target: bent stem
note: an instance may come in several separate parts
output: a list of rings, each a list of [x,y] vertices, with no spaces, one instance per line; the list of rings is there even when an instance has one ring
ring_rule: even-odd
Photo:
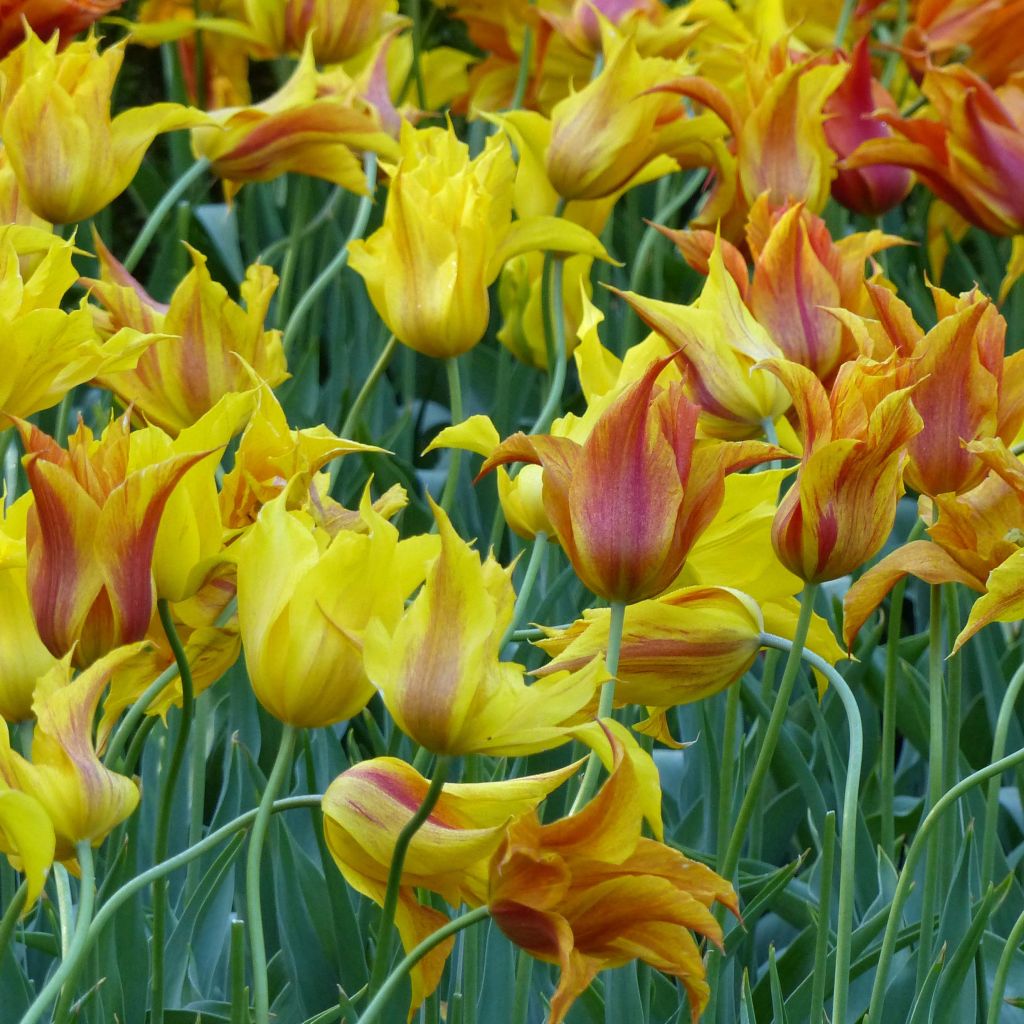
[[[863,755],[863,729],[858,705],[851,689],[841,675],[822,657],[804,648],[801,653],[803,660],[823,674],[839,696],[846,714],[850,736],[850,750],[846,778],[841,826],[839,904],[832,1020],[845,1022],[849,983],[855,886],[856,820]],[[762,645],[792,652],[796,646],[795,642],[772,634],[762,633],[761,638]]]
[[[405,976],[433,949],[452,935],[486,918],[489,913],[488,907],[484,906],[470,911],[450,921],[413,948],[407,956],[397,964],[359,1018],[357,1024],[370,1024],[379,1018],[384,1008]]]
[[[611,715],[613,707],[614,695],[622,638],[626,605],[621,601],[614,601],[610,606],[609,634],[606,657],[606,666],[612,678],[603,684],[599,700],[598,721]],[[575,814],[589,801],[596,791],[601,762],[596,752],[592,750],[589,756],[581,786],[571,808],[570,814]]]
[[[182,710],[177,734],[165,775],[162,779],[154,839],[154,860],[158,862],[166,858],[168,848],[171,812],[179,778],[187,749],[194,710],[193,682],[190,668],[184,648],[177,633],[168,601],[162,597],[157,603],[160,620],[173,653],[182,688]],[[151,1024],[162,1024],[164,1004],[164,955],[167,903],[167,879],[160,879],[154,884],[153,893],[150,965]]]
[[[1024,763],[1024,747],[1018,751],[972,773],[944,794],[926,816],[908,849],[906,857],[890,906],[880,951],[865,1024],[881,1024],[881,1014],[904,907],[912,887],[915,870],[934,829],[947,810],[974,787],[1019,765]]]
[[[987,1024],[999,1024],[1003,1003],[1003,999],[1010,970],[1015,956],[1024,940],[1024,911],[1018,917],[1010,932],[999,958],[993,982],[987,1016]],[[983,880],[984,889],[988,884]]]
[[[380,378],[390,362],[398,343],[395,335],[391,333],[381,353],[359,391],[341,426],[339,433],[342,438],[350,438],[364,406]],[[336,466],[340,464],[337,459],[332,465]]]
[[[253,1001],[256,1024],[269,1024],[269,996],[266,952],[263,925],[260,883],[262,854],[275,797],[290,772],[293,752],[298,731],[294,725],[284,724],[278,751],[254,820],[246,861],[246,899],[252,968]]]
[[[382,999],[395,975],[401,976],[401,964],[389,979],[387,973],[391,958],[394,921],[404,861],[410,844],[416,833],[426,821],[441,795],[450,769],[451,759],[444,755],[438,755],[434,774],[422,803],[400,832],[395,842],[378,932],[376,950],[368,988],[369,994],[374,997],[361,1020],[370,1020],[370,1008],[379,1001],[382,1006],[386,998]]]
[[[76,853],[81,869],[77,915],[72,939],[66,954],[52,976],[21,1019],[20,1024],[34,1024],[41,1019],[64,986],[71,986],[89,946],[89,938],[96,892],[93,855],[91,845],[86,841],[76,844]]]

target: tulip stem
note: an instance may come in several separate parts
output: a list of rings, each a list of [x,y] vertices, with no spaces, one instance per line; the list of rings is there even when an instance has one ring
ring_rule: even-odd
[[[370,1024],[378,1019],[403,979],[428,953],[451,936],[464,929],[485,919],[489,913],[488,907],[482,906],[453,919],[418,944],[395,968],[386,979],[358,1020],[357,1024]]]
[[[547,252],[542,280],[542,304],[545,310],[545,325],[549,328],[550,338],[547,354],[549,377],[549,389],[543,406],[530,431],[531,434],[546,433],[560,410],[567,369],[565,326],[563,307],[563,281],[564,261]]]
[[[269,995],[266,952],[263,924],[260,881],[262,854],[275,798],[290,773],[294,748],[298,730],[294,725],[285,724],[282,731],[279,749],[258,808],[249,842],[246,865],[246,904],[252,966],[252,987],[255,1024],[269,1024]]]
[[[411,36],[412,48],[412,73],[416,88],[417,103],[421,111],[426,111],[426,91],[422,65],[422,21],[421,0],[410,0],[410,13],[413,22]]]
[[[849,731],[849,761],[847,766],[841,827],[839,900],[832,1021],[845,1021],[849,983],[855,887],[856,826],[863,752],[863,731],[859,708],[854,695],[846,681],[827,661],[805,648],[801,653],[802,658],[826,677],[844,705]],[[792,653],[796,646],[796,641],[763,632],[760,639],[763,645]],[[828,927],[826,919],[819,922],[819,927]]]
[[[396,336],[391,333],[380,355],[374,364],[351,406],[340,428],[339,435],[344,438],[351,438],[353,432],[357,427],[360,414],[380,378],[389,364],[398,344]],[[333,465],[338,466],[341,462],[336,460]]]
[[[367,184],[367,194],[361,199],[349,233],[339,252],[314,280],[298,300],[283,329],[283,344],[286,355],[291,350],[295,334],[322,293],[331,283],[334,278],[347,264],[349,243],[363,236],[372,209],[376,180],[377,156],[373,153],[367,153],[364,159],[364,166]]]
[[[176,202],[186,193],[190,186],[206,172],[211,162],[206,158],[198,158],[171,186],[151,212],[122,263],[124,267],[129,273],[135,268],[150,243]]]
[[[10,902],[0,919],[0,966],[15,929],[21,913],[25,906],[28,890],[28,883],[25,879],[14,893]]]
[[[745,832],[751,816],[761,797],[761,790],[779,739],[787,714],[811,620],[817,584],[807,583],[802,591],[799,616],[792,644],[788,654],[769,722],[726,849],[725,859],[717,869],[720,875],[731,882],[736,871]]]
[[[614,694],[623,633],[626,604],[621,601],[615,601],[610,604],[609,632],[606,656],[606,667],[612,678],[603,684],[600,695],[597,716],[598,721],[611,715],[614,702]],[[596,752],[592,750],[588,759],[581,785],[569,813],[574,815],[589,801],[596,791],[601,762]]]
[[[509,110],[519,110],[523,105],[528,85],[534,45],[534,36],[532,28],[527,25],[524,31],[522,46],[516,82]]]
[[[739,683],[735,683],[727,689],[724,726],[723,730],[721,770],[719,780],[719,802],[716,829],[716,839],[717,863],[721,863],[724,859],[727,846],[728,832],[728,824],[731,817],[734,796],[736,731],[740,701],[741,689]]]
[[[20,1024],[34,1024],[41,1019],[51,1004],[65,986],[71,988],[82,960],[89,947],[88,939],[92,920],[96,891],[92,848],[88,841],[82,841],[75,846],[80,869],[79,898],[74,930],[70,945],[65,955],[45,986],[21,1018]],[[61,1017],[61,1006],[65,1000],[63,997],[55,1012],[54,1020],[59,1021]]]
[[[538,531],[534,538],[524,577],[516,601],[512,619],[506,631],[501,643],[502,648],[511,641],[515,639],[515,635],[520,629],[527,613],[531,596],[547,549],[547,534],[543,531]]]
[[[390,981],[403,973],[400,965],[388,980],[388,973],[391,958],[394,921],[404,861],[410,844],[416,833],[426,821],[441,795],[450,770],[451,758],[445,755],[438,755],[433,776],[422,803],[399,833],[395,843],[377,935],[375,952],[368,990],[373,999],[361,1019],[363,1021],[371,1019],[370,1010],[381,998],[389,988]],[[418,956],[409,966],[418,961]]]
[[[463,421],[463,405],[461,381],[457,357],[450,357],[444,360],[450,397],[451,421],[453,426]],[[459,448],[452,448],[450,452],[448,471],[440,505],[446,514],[450,514],[456,496],[462,453]]]
[[[906,858],[890,903],[885,930],[880,950],[865,1024],[879,1024],[904,906],[913,886],[913,879],[918,863],[933,830],[946,811],[976,786],[1024,763],[1024,747],[972,773],[944,794],[929,811],[908,848]]]
[[[998,962],[992,985],[987,1017],[987,1024],[999,1024],[1003,1004],[1003,1000],[1010,969],[1024,939],[1024,912],[1022,912],[1014,924],[1006,940]],[[983,881],[983,891],[988,888],[988,883]]]
[[[162,597],[157,603],[159,617],[174,657],[182,687],[182,710],[177,733],[165,774],[162,780],[155,829],[153,853],[155,862],[165,860],[168,851],[171,814],[178,781],[187,750],[194,709],[193,685],[190,665],[175,626],[168,601]],[[150,1020],[151,1024],[162,1024],[164,1007],[164,953],[167,905],[167,880],[161,877],[153,885],[152,924],[150,959]]]
[[[844,0],[836,27],[834,38],[834,44],[835,48],[840,48],[844,45],[855,5],[856,0]]]

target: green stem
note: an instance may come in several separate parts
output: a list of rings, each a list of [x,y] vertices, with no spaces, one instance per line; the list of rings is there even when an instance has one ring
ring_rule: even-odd
[[[894,803],[895,799],[895,751],[897,686],[899,670],[899,651],[898,647],[902,622],[901,612],[907,583],[904,577],[893,588],[889,606],[889,620],[887,626],[886,661],[884,681],[879,779],[881,812],[881,846],[886,855],[895,863],[896,852]]]
[[[534,959],[524,950],[520,949],[518,953],[515,980],[514,996],[510,1024],[527,1024],[529,1008]]]
[[[298,730],[290,724],[285,724],[282,731],[279,749],[258,808],[249,842],[246,865],[246,902],[252,966],[252,985],[255,1024],[269,1024],[269,994],[266,951],[263,924],[260,880],[262,855],[275,797],[286,780],[291,768],[293,751]]]
[[[115,767],[125,745],[139,723],[143,719],[150,704],[180,672],[176,663],[165,669],[133,703],[114,732],[108,744],[104,757],[104,764],[109,767]]]
[[[716,863],[722,863],[725,856],[729,831],[729,821],[732,814],[735,778],[736,734],[740,703],[741,689],[738,683],[727,688],[725,718],[722,744],[719,803],[717,811],[716,842]]]
[[[300,174],[294,182],[295,188],[289,204],[288,215],[291,222],[291,230],[289,234],[289,242],[282,265],[279,284],[276,295],[276,309],[275,320],[279,327],[285,322],[300,249],[300,240],[308,218],[308,209],[312,183],[310,178]]]
[[[802,592],[799,616],[792,645],[788,654],[779,688],[761,747],[742,801],[726,852],[726,857],[717,872],[731,882],[738,863],[746,828],[754,809],[760,802],[761,790],[786,718],[793,689],[799,670],[803,650],[810,625],[817,585],[808,583]]]
[[[347,192],[340,186],[336,186],[321,207],[318,213],[304,224],[296,239],[292,234],[281,237],[269,244],[256,255],[255,263],[266,264],[270,260],[275,257],[277,253],[290,247],[297,241],[301,243],[334,217],[334,213],[340,199]]]
[[[381,353],[359,391],[340,428],[340,436],[344,438],[350,438],[357,425],[362,410],[380,378],[389,364],[398,344],[396,336],[391,333]],[[333,465],[339,465],[338,460]]]
[[[813,976],[809,1024],[822,1024],[824,1016],[827,953],[828,941],[831,930],[831,900],[833,876],[836,818],[835,811],[828,811],[823,822],[818,904],[817,934],[815,944],[815,964]]]
[[[426,90],[422,67],[422,29],[421,25],[422,17],[420,0],[410,0],[410,12],[413,24],[411,33],[412,51],[412,74],[416,86],[417,102],[420,109],[426,111]]]
[[[444,360],[450,397],[451,421],[454,426],[463,421],[463,406],[461,382],[457,357],[450,357]],[[448,472],[442,496],[441,507],[445,512],[450,514],[456,496],[462,453],[459,448],[450,449]]]
[[[866,1020],[865,1024],[880,1024],[882,1008],[904,907],[912,887],[915,869],[936,825],[946,811],[974,787],[1019,765],[1024,763],[1024,747],[1018,751],[972,773],[943,795],[927,814],[910,846],[891,901],[879,956]]]
[[[564,261],[559,257],[553,258],[549,252],[545,257],[542,284],[542,304],[545,310],[545,323],[550,329],[550,342],[548,350],[549,389],[544,404],[529,433],[546,433],[560,410],[567,369],[565,326],[563,302],[563,283]],[[544,296],[550,279],[550,295]]]
[[[23,881],[15,892],[0,921],[0,964],[1,964],[27,899],[28,885],[27,881]]]
[[[624,624],[626,605],[623,601],[613,601],[610,606],[609,631],[606,656],[606,666],[611,678],[602,685],[597,716],[598,721],[611,715],[614,701],[614,696]],[[570,814],[575,814],[588,802],[597,790],[601,762],[596,752],[592,750],[589,756],[580,788],[572,805]]]
[[[528,85],[533,52],[534,38],[532,29],[528,24],[524,31],[522,48],[514,92],[509,109],[514,110],[520,109],[523,105]]]
[[[856,0],[844,0],[839,19],[837,23],[834,38],[834,46],[839,49],[844,45],[848,29],[851,21],[854,8],[856,4]]]
[[[361,237],[368,223],[373,204],[373,196],[375,189],[377,158],[376,154],[368,153],[364,161],[368,193],[360,201],[352,226],[344,244],[337,255],[313,281],[297,302],[285,325],[283,342],[286,353],[290,351],[297,331],[322,293],[348,262],[348,244]]]
[[[863,754],[863,730],[859,709],[854,694],[844,679],[827,661],[811,651],[803,649],[802,658],[823,674],[840,698],[846,714],[850,738],[849,762],[847,767],[841,828],[839,901],[832,1020],[845,1022],[848,997],[855,887],[856,825]],[[769,634],[761,634],[761,644],[792,652],[796,646],[795,642]]]
[[[987,1024],[999,1024],[1003,1003],[1003,999],[1010,970],[1014,959],[1024,941],[1024,911],[1018,917],[1007,938],[1000,956],[994,977],[987,1016]]]
[[[988,789],[983,833],[981,863],[981,890],[985,891],[993,877],[999,806],[999,796],[1001,781],[997,775],[990,783]],[[1000,760],[1004,755],[1009,728],[1013,717],[1015,705],[1024,684],[1024,664],[1015,672],[1004,694],[1001,704],[994,733],[991,758],[993,762]]]
[[[416,833],[426,821],[441,795],[450,770],[451,758],[445,755],[438,755],[433,776],[422,803],[399,833],[395,843],[379,925],[375,955],[367,992],[374,996],[371,1007],[377,1002],[387,989],[391,980],[388,976],[393,942],[394,921],[403,866],[409,846]],[[360,1020],[368,1020],[369,1006]]]
[[[96,891],[92,848],[86,840],[76,845],[76,852],[80,868],[79,900],[73,937],[66,954],[46,984],[20,1020],[20,1024],[34,1024],[41,1019],[66,983],[70,988],[89,946],[89,936]]]
[[[166,858],[169,843],[170,823],[173,804],[178,787],[178,780],[187,750],[194,709],[193,685],[191,671],[184,648],[177,633],[168,601],[162,597],[157,603],[159,617],[175,659],[182,686],[182,710],[177,734],[165,775],[161,781],[161,785],[154,838],[154,861],[159,862]],[[153,891],[150,961],[150,1024],[162,1024],[164,1008],[164,960],[168,895],[166,879],[160,879],[154,884]]]
[[[525,572],[516,601],[512,619],[502,640],[501,647],[505,646],[509,641],[514,639],[516,632],[520,629],[528,611],[530,599],[543,561],[547,546],[547,534],[543,531],[539,531],[534,538]]]
[[[420,943],[395,967],[359,1018],[358,1024],[370,1024],[379,1018],[387,1003],[404,978],[423,957],[438,945],[454,934],[486,918],[489,912],[488,907],[484,906],[470,911],[452,920]]]
[[[200,158],[175,181],[154,208],[144,224],[123,262],[124,268],[130,272],[135,268],[153,238],[180,197],[186,193],[190,186],[206,172],[211,162],[205,158]]]

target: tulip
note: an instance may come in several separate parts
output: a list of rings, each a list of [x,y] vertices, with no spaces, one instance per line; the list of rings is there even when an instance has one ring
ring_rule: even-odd
[[[111,203],[128,187],[155,136],[204,122],[205,114],[170,102],[131,108],[111,118],[109,104],[125,52],[121,44],[99,52],[96,38],[69,45],[62,53],[56,53],[57,40],[45,44],[31,33],[24,42],[0,63],[0,76],[8,76],[3,94],[0,130],[5,150],[27,203],[36,214],[53,223],[72,223],[92,216]]]
[[[543,504],[560,542],[581,580],[597,595],[610,601],[635,602],[661,593],[678,574],[692,545],[722,504],[725,475],[786,454],[780,448],[751,441],[727,445],[715,442],[696,444],[695,432],[699,408],[685,396],[683,385],[677,381],[655,394],[655,380],[675,356],[653,364],[643,377],[625,389],[602,413],[582,445],[566,437],[516,434],[504,441],[484,463],[483,473],[505,462],[522,461],[543,466]]]
[[[100,697],[113,671],[139,654],[145,644],[131,644],[106,653],[72,681],[69,657],[65,659],[39,680],[34,703],[36,723],[28,759],[12,749],[6,723],[0,721],[0,780],[34,798],[43,807],[56,835],[56,860],[73,859],[75,844],[85,841],[97,847],[109,832],[133,813],[140,797],[137,782],[106,769],[97,756],[93,740],[93,720]]]
[[[532,809],[576,771],[578,762],[550,773],[486,783],[446,784],[429,816],[412,838],[403,865],[395,923],[407,952],[449,920],[444,914],[417,901],[416,888],[426,888],[441,894],[452,906],[465,902],[479,906],[487,901],[487,862],[501,843],[507,821]],[[324,835],[331,854],[348,884],[379,905],[383,904],[396,839],[426,795],[429,783],[410,766],[397,759],[382,757],[360,762],[333,780],[323,797]],[[452,943],[450,939],[422,959],[411,971],[412,993],[410,1016],[438,984]]]
[[[81,279],[93,298],[104,308],[90,307],[100,336],[109,336],[126,327],[167,336],[148,349],[134,369],[99,375],[98,382],[115,393],[137,415],[173,434],[196,422],[226,394],[252,390],[253,373],[272,388],[283,382],[288,376],[280,331],[263,328],[278,278],[268,266],[254,264],[247,269],[240,291],[244,306],[234,303],[223,286],[210,278],[205,255],[186,245],[194,266],[176,288],[167,306],[152,299],[95,235],[94,240],[100,264],[101,279]]]
[[[372,620],[392,629],[402,617],[404,601],[423,579],[427,564],[437,551],[437,537],[421,536],[399,541],[397,530],[371,508],[366,493],[360,512],[366,531],[341,530],[332,538],[313,528],[305,514],[288,510],[289,493],[284,492],[262,508],[255,523],[237,545],[239,623],[249,676],[256,696],[268,711],[283,722],[299,727],[326,726],[356,715],[374,694],[374,686],[364,670],[361,646],[365,627]]]
[[[898,500],[902,494],[907,442],[922,430],[922,421],[910,401],[913,388],[896,389],[894,367],[860,360],[843,366],[829,395],[810,369],[784,361],[765,362],[763,368],[777,375],[791,392],[802,430],[804,449],[796,481],[781,502],[773,525],[772,540],[778,558],[789,570],[808,583],[819,583],[838,578],[861,566],[879,551],[892,529]]]
[[[56,839],[52,823],[42,804],[31,795],[9,787],[0,776],[0,852],[6,855],[14,868],[25,873],[27,888],[22,914],[28,914],[44,888],[46,875],[53,862],[56,848]]]
[[[444,511],[433,505],[441,540],[440,554],[427,571],[424,587],[399,621],[387,624],[377,619],[366,630],[364,652],[366,675],[379,691],[397,726],[422,746],[438,754],[459,755],[474,753],[519,756],[558,746],[572,738],[570,726],[582,717],[607,675],[601,659],[590,659],[575,672],[559,674],[529,687],[524,684],[522,666],[498,660],[505,635],[512,620],[515,597],[510,570],[504,569],[490,556],[484,561],[457,535]]]
[[[69,450],[61,449],[49,436],[23,420],[15,421],[27,452],[22,461],[36,501],[27,515],[28,590],[36,625],[45,646],[58,658],[74,650],[74,664],[84,668],[109,651],[145,636],[154,607],[153,553],[164,508],[181,478],[210,452],[183,452],[151,464],[139,464],[126,417],[112,421],[97,442],[83,422],[69,439]]]
[[[40,40],[46,40],[55,34],[59,34],[60,43],[65,43],[74,35],[84,30],[98,20],[121,6],[125,0],[10,0],[0,13],[0,56],[4,56],[23,41],[26,35],[26,25]]]
[[[489,317],[488,290],[506,261],[524,252],[547,249],[607,258],[604,248],[590,232],[573,223],[550,216],[534,216],[512,221],[512,197],[515,169],[508,141],[504,136],[490,136],[481,154],[473,160],[451,127],[417,130],[407,123],[401,129],[401,158],[392,176],[382,227],[365,240],[349,243],[350,266],[363,277],[375,309],[399,341],[424,354],[440,358],[457,356],[475,346],[487,328]]]

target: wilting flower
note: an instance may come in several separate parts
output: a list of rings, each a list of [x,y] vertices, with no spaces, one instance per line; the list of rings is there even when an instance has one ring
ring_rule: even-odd
[[[701,952],[691,932],[696,932],[720,946],[723,932],[709,909],[717,901],[737,913],[738,899],[730,884],[708,868],[658,841],[641,837],[644,799],[638,795],[652,784],[622,740],[622,727],[607,727],[611,751],[610,776],[593,800],[575,815],[543,826],[534,812],[514,819],[491,863],[488,903],[494,921],[511,940],[535,957],[559,965],[560,979],[550,1005],[550,1024],[560,1024],[572,1004],[600,971],[639,959],[679,979],[687,991],[692,1021],[697,1021],[709,997]],[[660,822],[651,826],[660,840]]]
[[[561,673],[531,686],[525,685],[522,666],[499,661],[504,636],[512,620],[515,595],[510,576],[492,557],[482,560],[456,533],[444,511],[434,505],[441,541],[440,555],[427,570],[424,586],[404,615],[388,624],[375,618],[366,630],[364,648],[366,675],[376,687],[399,728],[427,749],[439,754],[458,755],[477,753],[517,756],[555,747],[571,739],[570,725],[579,721],[607,676],[602,660],[591,658],[574,673]]]
[[[445,784],[435,807],[412,839],[403,866],[395,920],[404,948],[408,951],[449,920],[443,913],[417,901],[416,888],[426,888],[439,893],[454,907],[464,902],[479,906],[487,901],[488,861],[501,843],[508,820],[530,811],[577,770],[579,762],[550,773],[486,783]],[[396,839],[426,795],[429,782],[403,761],[382,757],[360,762],[333,780],[323,797],[324,833],[329,850],[349,886],[382,906]],[[423,958],[410,972],[412,987],[411,1015],[438,984],[452,943],[450,939]]]
[[[872,116],[879,109],[898,115],[898,107],[886,88],[872,75],[869,51],[869,37],[865,35],[855,47],[846,77],[826,102],[824,129],[827,141],[840,160],[852,154],[860,144],[872,138],[886,138],[892,135],[892,129]],[[878,216],[899,203],[908,195],[913,183],[911,173],[903,167],[877,165],[858,169],[840,169],[831,186],[832,197],[851,210],[870,216]]]
[[[72,44],[58,54],[56,38],[45,44],[32,34],[0,64],[0,76],[7,77],[2,93],[0,134],[8,158],[27,202],[36,214],[53,223],[72,223],[90,217],[111,203],[131,182],[150,144],[158,134],[195,125],[206,120],[202,113],[170,102],[127,109],[112,119],[110,111],[111,98],[125,51],[121,44],[99,52],[96,38]]]
[[[75,844],[85,841],[96,847],[114,827],[131,815],[140,800],[137,782],[108,770],[97,757],[93,739],[93,720],[101,694],[115,669],[140,653],[145,644],[131,644],[109,652],[72,680],[69,657],[65,659],[39,680],[34,705],[36,719],[29,758],[24,757],[12,749],[6,724],[0,720],[0,781],[35,798],[43,806],[56,834],[56,859],[73,859]]]
[[[577,224],[546,215],[512,221],[512,202],[515,168],[507,138],[492,135],[479,156],[470,161],[468,147],[457,139],[452,127],[417,130],[405,122],[401,131],[401,158],[392,176],[382,227],[368,238],[349,244],[350,264],[364,279],[374,307],[398,340],[424,354],[439,357],[457,356],[473,347],[485,333],[489,318],[488,289],[507,260],[524,252],[542,249],[584,253],[604,259],[607,255],[598,240]]]
[[[835,579],[856,569],[878,552],[892,529],[898,501],[903,492],[903,471],[907,460],[906,445],[922,428],[922,420],[911,403],[912,388],[897,389],[893,366],[860,360],[843,365],[829,394],[809,369],[786,361],[767,361],[762,368],[777,375],[791,392],[802,430],[804,450],[797,479],[781,502],[773,525],[772,540],[777,556],[788,569],[810,584]]]
[[[188,246],[193,266],[175,290],[167,306],[151,298],[139,282],[127,272],[97,237],[93,240],[99,256],[101,279],[81,279],[103,308],[90,307],[100,336],[110,335],[125,327],[166,335],[149,348],[133,370],[98,375],[98,382],[112,391],[141,418],[174,433],[202,418],[225,394],[252,390],[253,374],[273,388],[288,378],[280,331],[264,329],[264,320],[278,280],[271,268],[256,263],[248,268],[240,290],[243,306],[233,301],[223,286],[211,278],[204,255]]]
[[[9,0],[0,12],[0,57],[5,55],[25,39],[27,26],[40,40],[46,40],[58,33],[61,43],[66,43],[71,37],[87,28],[96,21],[120,7],[125,0]]]
[[[372,509],[366,493],[360,511],[365,531],[341,530],[332,537],[314,527],[306,514],[289,511],[287,491],[265,505],[254,524],[236,546],[239,621],[249,676],[257,697],[267,710],[282,721],[300,727],[322,727],[357,715],[375,691],[364,670],[361,646],[363,631],[371,618],[392,629],[402,617],[403,603],[423,579],[429,560],[437,553],[437,537],[421,536],[399,541],[397,529]]]
[[[781,449],[753,441],[725,444],[716,442],[696,443],[695,432],[699,408],[687,398],[679,381],[655,393],[655,380],[675,356],[654,363],[644,376],[624,390],[602,413],[582,445],[564,436],[515,434],[503,442],[484,463],[483,472],[508,462],[520,461],[543,466],[543,507],[578,576],[594,593],[611,601],[633,602],[662,593],[679,572],[691,546],[722,504],[725,475],[786,454]]]
[[[6,855],[14,868],[24,873],[28,884],[22,914],[29,913],[43,889],[47,873],[54,860],[56,840],[52,823],[42,804],[35,797],[7,785],[0,770],[0,853]]]
[[[97,441],[83,422],[69,439],[68,451],[58,446],[53,439],[26,421],[16,421],[27,453],[22,461],[36,501],[27,515],[28,591],[38,631],[46,647],[59,658],[74,650],[74,663],[83,668],[114,648],[144,637],[154,608],[153,553],[164,508],[175,487],[190,468],[210,453],[205,451],[174,454],[155,463],[142,463],[133,447],[127,417],[112,421]]]

